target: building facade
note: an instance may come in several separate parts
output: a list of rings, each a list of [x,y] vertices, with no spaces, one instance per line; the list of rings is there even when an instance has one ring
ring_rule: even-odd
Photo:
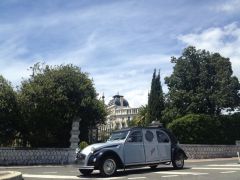
[[[109,102],[106,107],[107,107],[108,114],[107,118],[106,123],[101,125],[98,127],[99,135],[100,137],[102,133],[103,134],[107,136],[111,133],[110,132],[114,130],[123,128],[128,127],[128,122],[130,121],[138,114],[139,108],[134,108],[130,107],[128,102],[124,97],[124,96],[118,94],[114,96],[113,97]],[[103,98],[104,100],[104,95]]]

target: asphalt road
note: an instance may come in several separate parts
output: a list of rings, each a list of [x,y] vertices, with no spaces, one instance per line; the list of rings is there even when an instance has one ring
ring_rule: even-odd
[[[10,171],[10,170],[22,172],[24,180],[58,180],[62,179],[66,180],[85,179],[120,179],[118,180],[125,179],[133,180],[138,179],[149,179],[156,180],[160,179],[165,180],[240,180],[240,164],[238,164],[238,160],[235,158],[233,159],[204,160],[189,160],[185,162],[185,168],[181,170],[174,170],[171,165],[165,166],[159,166],[156,170],[152,170],[147,167],[143,168],[131,169],[125,171],[118,171],[115,177],[109,178],[102,178],[98,171],[94,171],[92,175],[87,177],[82,176],[76,167],[70,165],[66,166],[33,166],[11,167],[0,167],[0,171]]]

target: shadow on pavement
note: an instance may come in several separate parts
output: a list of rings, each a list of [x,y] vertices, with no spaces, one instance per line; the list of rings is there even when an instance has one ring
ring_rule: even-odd
[[[112,177],[124,177],[130,175],[139,174],[137,175],[142,174],[143,174],[155,172],[166,171],[176,171],[176,169],[175,169],[171,167],[159,167],[155,169],[147,168],[142,168],[126,169],[125,171],[123,170],[118,170],[114,176]],[[94,173],[88,176],[84,176],[80,174],[78,177],[91,178],[103,178],[100,173]],[[185,167],[185,168],[177,170],[177,171],[185,170],[188,169],[192,169],[189,167]]]

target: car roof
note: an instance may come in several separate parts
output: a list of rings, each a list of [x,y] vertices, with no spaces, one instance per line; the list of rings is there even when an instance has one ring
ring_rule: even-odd
[[[140,126],[130,127],[124,128],[117,130],[114,131],[114,132],[127,131],[138,129],[166,129],[161,125],[156,126],[154,125],[149,125],[151,126],[144,127]]]
[[[157,129],[162,130],[166,133],[167,133],[170,138],[172,143],[175,144],[177,144],[177,140],[174,134],[169,130],[165,128],[160,124],[161,125],[152,125],[145,127],[138,127],[140,126],[133,127],[123,128],[119,130],[113,131],[113,133],[115,133],[125,131],[139,130],[142,129],[140,130],[145,129]]]

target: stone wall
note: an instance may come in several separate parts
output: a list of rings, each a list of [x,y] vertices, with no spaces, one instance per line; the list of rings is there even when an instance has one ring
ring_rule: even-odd
[[[189,159],[200,159],[219,158],[224,158],[233,157],[237,157],[237,152],[240,152],[240,146],[232,145],[204,145],[184,144],[179,145],[181,146],[186,153]]]
[[[34,149],[20,148],[0,148],[0,166],[5,165],[32,165],[55,164],[69,164],[73,162],[75,155],[75,150],[68,148],[38,148]],[[198,145],[180,144],[186,153],[189,159],[201,159],[214,158],[218,158],[237,157],[237,152],[240,152],[240,146],[232,145]]]
[[[72,158],[73,154],[75,153],[73,149],[65,148],[38,148],[34,149],[18,148],[0,148],[0,165],[31,165],[52,164],[68,164]]]

